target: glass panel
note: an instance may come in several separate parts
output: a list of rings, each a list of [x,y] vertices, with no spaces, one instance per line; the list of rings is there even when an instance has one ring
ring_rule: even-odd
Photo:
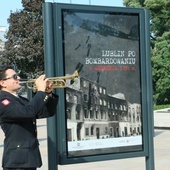
[[[62,10],[63,48],[65,71],[66,75],[71,73],[77,68],[79,62],[84,66],[79,71],[79,76],[77,81],[69,86],[66,90],[67,97],[66,104],[66,110],[70,111],[67,122],[67,127],[72,126],[72,135],[77,133],[77,140],[69,137],[69,141],[67,143],[68,153],[68,157],[73,157],[111,153],[127,152],[132,151],[139,151],[143,149],[141,129],[142,124],[141,119],[141,96],[140,55],[139,18],[138,14],[119,13],[109,12],[97,12],[83,11],[67,9],[68,10]],[[76,99],[71,103],[69,101],[67,96],[76,95]],[[76,112],[76,105],[79,105],[79,112]],[[79,130],[76,129],[79,124]],[[79,118],[75,115],[79,114]]]

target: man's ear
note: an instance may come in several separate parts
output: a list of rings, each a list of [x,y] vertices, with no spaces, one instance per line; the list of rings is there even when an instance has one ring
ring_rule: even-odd
[[[5,82],[2,80],[0,82],[0,86],[3,88],[7,87],[6,86]]]

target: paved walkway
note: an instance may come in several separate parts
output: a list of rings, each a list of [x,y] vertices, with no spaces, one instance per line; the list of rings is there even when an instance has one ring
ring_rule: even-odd
[[[165,109],[159,110],[154,112],[154,126],[155,128],[170,129],[170,107],[169,109]]]
[[[168,109],[163,109],[165,110],[155,111],[154,116],[155,135],[154,140],[154,152],[155,166],[155,170],[170,170],[170,110]],[[104,161],[87,163],[75,164],[58,166],[58,170],[145,170],[145,159],[144,157],[140,157],[138,158],[120,159],[116,160]],[[48,170],[47,151],[47,144],[46,123],[46,119],[41,119],[43,120],[38,120],[38,136],[40,143],[40,148],[43,162],[43,166],[37,170]],[[0,128],[0,159],[2,159],[3,146],[3,142],[4,136],[2,131]]]

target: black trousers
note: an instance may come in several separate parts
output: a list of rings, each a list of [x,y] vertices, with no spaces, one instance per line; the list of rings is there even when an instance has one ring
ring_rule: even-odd
[[[36,168],[3,168],[3,170],[36,170]]]

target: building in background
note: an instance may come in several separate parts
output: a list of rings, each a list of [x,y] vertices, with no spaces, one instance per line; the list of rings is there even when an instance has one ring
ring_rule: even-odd
[[[60,3],[66,3],[75,4],[90,5],[95,5],[108,6],[112,6],[123,7],[123,0],[115,0],[117,1],[111,0],[80,0],[82,1],[78,0],[45,0],[45,2]]]
[[[0,26],[0,57],[1,57],[5,47],[5,43],[6,39],[5,40],[4,36],[6,32],[6,27]]]
[[[1,39],[4,43],[6,40],[4,36],[6,32],[7,31],[5,26],[0,26],[0,41]]]

